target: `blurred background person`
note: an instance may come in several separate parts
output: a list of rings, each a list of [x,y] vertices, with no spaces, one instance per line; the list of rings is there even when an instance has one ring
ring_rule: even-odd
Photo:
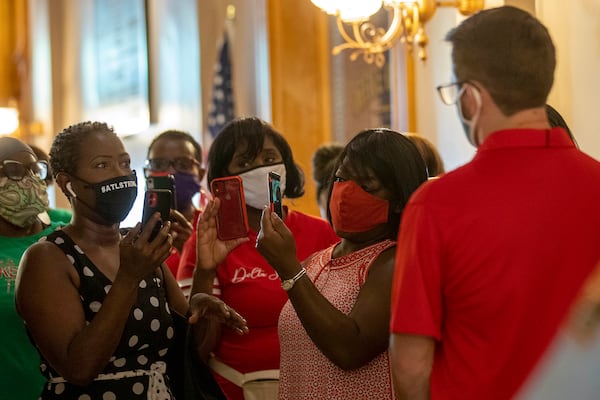
[[[335,172],[334,169],[338,156],[343,151],[344,146],[338,143],[332,143],[320,146],[315,152],[312,159],[313,171],[313,176],[316,186],[316,198],[319,208],[321,217],[327,220],[328,196],[328,191],[330,180]]]
[[[437,177],[445,172],[443,160],[434,144],[426,138],[416,133],[408,133],[403,134],[407,137],[414,143],[422,156],[427,167],[429,177]]]
[[[64,224],[68,224],[72,217],[72,213],[70,210],[63,208],[49,208],[46,212],[42,213],[39,217],[47,224],[51,221],[61,222]],[[44,180],[46,183],[48,193],[50,188],[53,185],[54,181],[50,165],[49,166],[50,162],[48,154],[40,148],[34,145],[29,144],[29,145],[36,155],[38,160],[42,160],[48,163],[48,171]]]
[[[15,138],[9,137],[0,137],[0,320],[2,324],[1,337],[4,345],[0,347],[0,392],[3,398],[10,399],[27,400],[37,398],[44,381],[39,372],[39,356],[28,338],[23,322],[17,314],[15,307],[15,284],[19,263],[25,250],[41,238],[49,234],[63,224],[56,221],[45,223],[41,221],[38,215],[48,210],[48,197],[44,180],[47,176],[48,166],[46,160],[39,160],[30,146]]]
[[[172,221],[171,228],[174,239],[171,253],[166,262],[174,277],[176,277],[183,245],[190,236],[196,223],[200,210],[205,204],[207,197],[201,186],[201,182],[205,174],[205,170],[202,166],[202,149],[200,145],[189,133],[175,130],[168,130],[155,137],[149,146],[144,170],[146,176],[163,173],[171,174],[174,178],[175,190],[176,210],[172,210]],[[200,192],[198,208],[194,205],[192,199]]]
[[[568,125],[561,114],[552,106],[550,104],[546,104],[546,112],[549,123],[551,127],[560,127],[564,129],[568,134],[575,145],[579,147],[577,142],[573,134]]]

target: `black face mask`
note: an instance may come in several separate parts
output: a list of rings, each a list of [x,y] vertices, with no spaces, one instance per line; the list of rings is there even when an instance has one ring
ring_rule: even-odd
[[[137,178],[134,170],[132,174],[109,179],[98,183],[91,183],[75,176],[73,177],[86,184],[86,188],[94,189],[95,193],[95,207],[91,206],[79,198],[78,199],[81,203],[93,210],[105,220],[109,224],[119,223],[125,219],[129,213],[137,196]]]

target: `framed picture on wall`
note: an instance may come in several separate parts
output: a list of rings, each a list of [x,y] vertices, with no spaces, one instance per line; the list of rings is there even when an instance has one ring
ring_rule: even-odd
[[[82,5],[81,76],[83,108],[84,119],[105,121],[112,124],[118,134],[127,135],[141,132],[147,129],[150,123],[148,79],[148,51],[145,0],[84,0]]]

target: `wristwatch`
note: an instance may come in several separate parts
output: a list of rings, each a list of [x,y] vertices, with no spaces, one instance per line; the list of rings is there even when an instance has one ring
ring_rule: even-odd
[[[286,291],[288,291],[293,288],[293,287],[298,280],[303,277],[306,273],[307,272],[305,268],[302,268],[295,276],[289,279],[285,280],[282,281],[282,288]]]

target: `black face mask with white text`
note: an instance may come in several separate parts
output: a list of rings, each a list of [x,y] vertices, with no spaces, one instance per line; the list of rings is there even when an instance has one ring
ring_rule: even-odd
[[[81,203],[93,210],[107,223],[111,225],[123,221],[129,213],[137,196],[137,177],[134,170],[132,174],[109,179],[98,183],[91,183],[73,175],[73,177],[86,184],[85,188],[92,188],[95,192],[95,205],[92,207],[75,195]]]

